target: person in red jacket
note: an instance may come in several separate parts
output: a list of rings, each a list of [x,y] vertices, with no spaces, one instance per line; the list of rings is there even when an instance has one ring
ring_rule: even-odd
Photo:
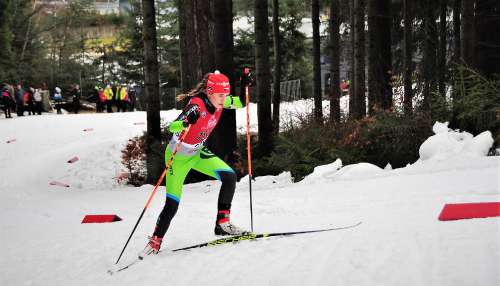
[[[103,112],[106,104],[106,100],[107,100],[106,96],[102,87],[99,87],[98,90],[98,95],[96,111],[99,113]]]
[[[186,94],[179,96],[179,100],[190,96],[189,102],[177,119],[169,125],[169,130],[174,134],[166,149],[164,160],[168,161],[176,149],[178,150],[166,174],[166,199],[164,207],[158,218],[153,234],[141,255],[146,255],[158,253],[164,236],[174,215],[176,214],[181,197],[183,184],[188,172],[193,169],[222,181],[218,199],[218,208],[214,231],[216,235],[238,235],[246,232],[230,222],[230,212],[237,179],[235,172],[223,161],[203,145],[217,124],[224,108],[231,109],[241,108],[242,104],[238,97],[230,96],[230,86],[228,78],[217,71],[205,75],[201,83],[193,90]],[[190,126],[181,143],[180,140],[186,127]]]

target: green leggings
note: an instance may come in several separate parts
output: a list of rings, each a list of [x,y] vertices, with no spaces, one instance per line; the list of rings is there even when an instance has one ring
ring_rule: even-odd
[[[221,189],[219,193],[218,204],[218,211],[223,210],[230,210],[236,183],[236,175],[230,167],[218,157],[211,153],[208,149],[205,148],[190,156],[184,155],[178,153],[175,157],[166,175],[166,189],[167,196],[164,207],[158,218],[153,236],[163,237],[177,211],[181,196],[183,184],[188,173],[192,168],[214,178],[216,178],[222,182]],[[170,159],[172,152],[168,147],[165,154],[166,161]]]
[[[166,175],[166,188],[167,196],[179,203],[181,198],[184,181],[189,171],[193,169],[214,178],[221,180],[221,175],[225,173],[230,173],[234,174],[234,171],[225,162],[205,148],[204,148],[190,156],[184,155],[177,153]],[[167,163],[173,153],[168,147],[165,153],[165,159]]]

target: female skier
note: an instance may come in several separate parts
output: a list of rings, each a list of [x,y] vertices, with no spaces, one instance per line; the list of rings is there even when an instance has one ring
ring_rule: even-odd
[[[230,91],[230,84],[228,78],[217,71],[215,72],[206,74],[197,87],[188,93],[178,96],[179,101],[190,96],[190,101],[178,118],[169,125],[169,131],[174,134],[165,151],[165,160],[169,160],[175,150],[185,128],[190,125],[184,137],[166,175],[166,199],[164,207],[157,220],[154,232],[143,252],[143,255],[155,254],[159,252],[162,240],[177,210],[181,197],[184,180],[190,170],[194,169],[198,171],[221,181],[222,183],[218,199],[218,209],[214,231],[216,235],[236,235],[246,233],[241,229],[230,223],[230,211],[237,178],[235,172],[223,161],[207,149],[203,145],[217,124],[222,112],[223,108],[234,109],[243,107],[239,97],[229,95]]]

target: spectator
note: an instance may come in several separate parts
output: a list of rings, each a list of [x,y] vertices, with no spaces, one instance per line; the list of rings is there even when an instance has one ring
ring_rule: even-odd
[[[119,83],[114,91],[114,98],[117,109],[117,112],[120,112],[121,108],[121,91],[122,87],[121,83]]]
[[[98,95],[96,107],[96,111],[100,113],[104,111],[104,107],[106,104],[106,96],[104,92],[103,88],[100,87],[98,90]]]
[[[62,92],[60,88],[59,87],[55,87],[54,99],[55,105],[57,112],[57,114],[62,114],[61,108],[62,100],[63,100],[62,96]]]
[[[131,86],[131,87],[128,92],[129,98],[129,111],[133,111],[135,110],[136,98],[136,93],[135,86]]]
[[[24,116],[24,91],[21,86],[22,85],[18,83],[16,86],[15,91],[15,98],[17,109],[17,114],[20,118],[20,116]]]
[[[72,99],[73,111],[75,114],[79,113],[80,108],[81,106],[80,102],[81,92],[78,84],[76,84],[72,90],[71,93]]]
[[[12,118],[11,113],[11,107],[13,106],[13,102],[12,98],[10,94],[7,86],[2,87],[0,102],[2,104],[3,108],[6,118]]]
[[[104,93],[106,97],[106,101],[107,111],[108,113],[112,113],[113,111],[112,112],[113,95],[113,91],[110,85],[109,84],[106,86],[106,90],[105,88]]]
[[[33,115],[35,114],[34,99],[34,89],[33,87],[29,87],[24,94],[26,108],[28,111],[28,115]]]
[[[33,97],[35,104],[35,109],[38,115],[40,115],[42,114],[43,106],[42,98],[41,89],[35,89],[33,96]]]
[[[122,112],[126,112],[128,109],[128,105],[129,101],[128,92],[126,86],[122,86],[119,91],[119,95],[118,95],[120,111]]]

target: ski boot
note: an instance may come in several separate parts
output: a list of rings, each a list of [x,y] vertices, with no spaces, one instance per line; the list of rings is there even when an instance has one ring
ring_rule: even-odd
[[[249,233],[249,232],[242,229],[234,225],[230,222],[230,211],[228,210],[222,210],[218,212],[216,224],[214,231],[215,235],[241,235]]]
[[[157,254],[159,253],[163,237],[154,236],[152,237],[150,237],[150,239],[148,243],[144,249],[139,255],[139,259],[143,259],[146,255]]]

